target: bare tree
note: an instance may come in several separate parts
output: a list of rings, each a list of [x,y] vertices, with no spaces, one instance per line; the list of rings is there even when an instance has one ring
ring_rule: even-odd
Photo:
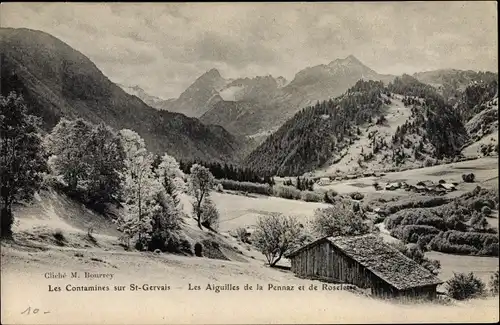
[[[257,222],[255,231],[252,235],[252,243],[265,255],[268,262],[271,267],[275,266],[285,253],[300,245],[299,240],[301,232],[301,227],[299,222],[293,217],[280,215],[281,214],[274,214],[269,216],[259,218]]]

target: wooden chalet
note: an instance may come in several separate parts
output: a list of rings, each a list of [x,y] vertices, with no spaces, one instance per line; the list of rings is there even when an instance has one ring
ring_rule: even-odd
[[[348,237],[327,237],[319,239],[294,251],[287,255],[291,262],[291,269],[298,277],[321,280],[326,282],[352,284],[363,289],[371,289],[371,295],[387,298],[403,297],[404,298],[419,297],[432,299],[436,297],[437,286],[443,282],[429,271],[411,259],[407,257],[395,248],[386,244],[379,238],[371,235]]]

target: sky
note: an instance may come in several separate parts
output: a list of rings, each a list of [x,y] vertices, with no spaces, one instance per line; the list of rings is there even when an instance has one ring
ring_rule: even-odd
[[[398,74],[447,68],[498,71],[497,2],[466,2],[382,2],[288,3],[40,3],[1,3],[0,26],[5,27],[21,27],[45,31],[53,35],[89,57],[108,78],[115,82],[131,86],[137,85],[150,94],[164,98],[176,97],[202,74],[212,68],[218,69],[224,78],[251,77],[261,75],[283,76],[290,81],[300,69],[326,63],[352,54],[365,64],[379,73]]]

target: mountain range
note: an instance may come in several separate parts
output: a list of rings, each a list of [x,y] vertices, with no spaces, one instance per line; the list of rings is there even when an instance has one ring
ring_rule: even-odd
[[[159,153],[167,152],[179,159],[191,160],[196,159],[211,161],[240,161],[239,151],[245,144],[220,126],[206,125],[194,118],[187,117],[182,114],[159,110],[149,106],[136,96],[129,94],[112,82],[84,55],[60,40],[44,32],[25,29],[0,28],[1,90],[2,96],[14,90],[22,94],[31,112],[36,115],[42,117],[45,129],[50,130],[62,116],[70,118],[83,118],[94,123],[104,122],[117,130],[127,128],[138,132],[145,140],[149,150]]]
[[[149,106],[154,107],[165,101],[165,99],[152,95],[148,94],[147,92],[137,85],[133,86],[128,86],[121,84],[117,83],[118,86],[123,89],[126,93],[136,96]]]
[[[352,55],[299,71],[291,81],[270,75],[247,78],[225,79],[216,68],[205,72],[176,99],[163,99],[149,94],[138,86],[115,85],[83,54],[47,33],[26,29],[0,28],[1,94],[16,91],[23,95],[32,113],[41,117],[46,131],[50,130],[61,117],[73,118],[80,117],[95,123],[103,122],[118,130],[128,128],[136,131],[144,138],[149,149],[158,153],[167,152],[178,159],[226,162],[245,165],[268,174],[293,175],[319,170],[383,169],[392,166],[415,167],[426,159],[441,159],[456,156],[464,146],[498,132],[498,73],[454,70],[437,70],[396,77],[377,73]]]
[[[343,59],[336,59],[328,64],[305,68],[297,73],[289,83],[284,77],[260,76],[252,78],[224,79],[218,70],[212,69],[203,74],[176,99],[157,102],[151,102],[149,96],[139,97],[154,107],[184,114],[188,116],[196,117],[206,124],[215,124],[223,127],[233,134],[252,137],[260,142],[271,132],[275,130],[300,109],[315,102],[339,96],[361,79],[372,80],[380,80],[386,82],[393,80],[395,76],[379,74],[365,65],[351,54]]]

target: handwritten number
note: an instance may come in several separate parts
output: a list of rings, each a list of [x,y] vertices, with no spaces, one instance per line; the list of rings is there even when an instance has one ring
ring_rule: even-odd
[[[23,314],[29,315],[32,312],[33,314],[37,314],[40,310],[37,308],[35,308],[32,310],[31,307],[28,307],[27,309],[20,313]],[[50,313],[50,311],[45,311],[44,314],[46,314]]]

